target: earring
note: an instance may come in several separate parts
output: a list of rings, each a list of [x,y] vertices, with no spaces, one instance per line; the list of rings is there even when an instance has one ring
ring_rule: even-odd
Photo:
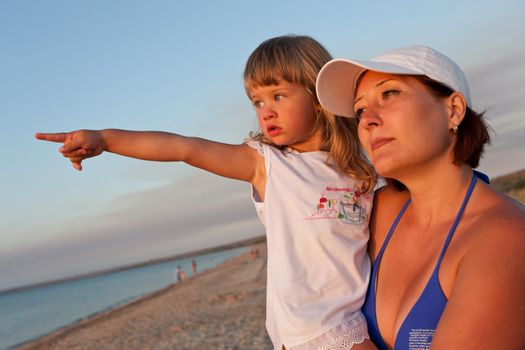
[[[452,130],[453,134],[457,134],[458,132],[458,125],[454,125]]]

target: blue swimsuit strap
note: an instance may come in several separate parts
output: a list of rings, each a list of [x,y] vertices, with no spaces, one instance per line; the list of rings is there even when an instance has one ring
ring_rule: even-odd
[[[452,237],[452,234],[455,230],[458,224],[463,212],[476,184],[478,175],[474,171],[469,187],[453,224],[450,230],[439,258],[438,261],[441,260],[449,244]],[[384,251],[388,243],[400,220],[407,208],[411,201],[411,198],[407,199],[392,225],[374,263],[380,261]]]
[[[391,236],[404,213],[410,202],[410,198],[407,199],[392,225],[384,241],[372,266],[369,286],[369,290],[367,291],[367,295],[371,300],[371,312],[372,318],[367,320],[370,322],[369,327],[370,335],[379,350],[387,349],[380,332],[377,320],[376,310],[376,289],[378,274],[378,266],[382,260],[382,256],[391,237]]]
[[[411,201],[409,197],[405,202],[402,208],[398,214],[390,229],[376,258],[374,262],[374,265],[380,262],[382,258],[382,256],[391,237],[400,220],[407,208]]]
[[[464,211],[465,208],[469,200],[474,189],[475,185],[477,181],[477,177],[476,174],[473,174],[469,187],[465,196],[462,204],[457,214],[454,222],[452,226],[449,231],[448,235],[441,252],[436,265],[436,271],[438,270],[441,262],[455,231]]]

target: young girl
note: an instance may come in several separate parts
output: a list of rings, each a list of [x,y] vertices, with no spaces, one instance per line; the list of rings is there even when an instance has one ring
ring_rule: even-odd
[[[331,59],[329,53],[317,41],[305,36],[284,36],[270,39],[262,43],[249,57],[244,74],[245,89],[257,113],[260,130],[242,145],[229,145],[202,139],[161,132],[141,132],[118,130],[81,130],[69,133],[37,134],[37,139],[64,143],[60,150],[79,171],[82,161],[106,151],[134,158],[161,161],[182,161],[219,175],[251,183],[253,200],[258,214],[266,228],[268,249],[267,314],[266,327],[276,349],[374,349],[367,332],[366,322],[360,310],[363,303],[369,278],[370,264],[367,254],[368,224],[372,203],[375,177],[360,148],[356,134],[356,124],[353,119],[334,116],[321,109],[315,93],[316,76],[323,65]]]

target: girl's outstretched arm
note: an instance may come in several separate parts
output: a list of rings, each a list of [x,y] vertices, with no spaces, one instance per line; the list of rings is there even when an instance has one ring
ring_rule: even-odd
[[[245,145],[231,145],[198,138],[157,131],[130,131],[114,129],[104,130],[81,130],[64,133],[38,133],[34,136],[40,140],[64,143],[59,151],[72,162],[73,166],[78,170],[82,170],[82,160],[99,155],[105,151],[133,158],[155,161],[183,161],[189,164],[222,176],[254,183],[258,174],[263,174],[264,160],[253,149]]]

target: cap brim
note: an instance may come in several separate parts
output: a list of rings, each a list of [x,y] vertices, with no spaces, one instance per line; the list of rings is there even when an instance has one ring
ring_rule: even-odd
[[[421,75],[422,73],[398,65],[382,62],[364,61],[341,59],[334,59],[325,64],[319,73],[316,82],[316,91],[320,104],[327,110],[336,115],[348,117],[354,117],[353,102],[355,98],[355,91],[357,79],[364,71],[369,70],[385,73],[411,75]]]

